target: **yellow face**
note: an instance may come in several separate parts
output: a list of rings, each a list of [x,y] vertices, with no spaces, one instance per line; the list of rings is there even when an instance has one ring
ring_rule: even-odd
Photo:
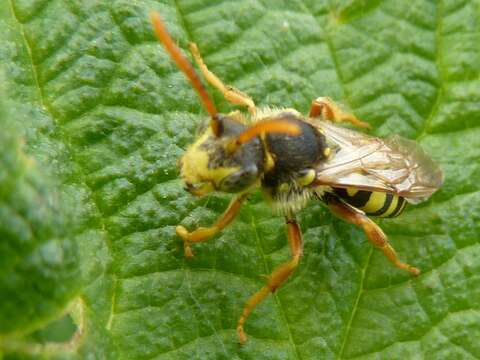
[[[259,183],[260,177],[264,167],[264,151],[260,139],[255,139],[241,146],[233,152],[228,150],[233,138],[244,129],[244,125],[230,119],[224,119],[222,125],[223,130],[221,136],[215,136],[209,126],[188,149],[180,160],[181,175],[186,185],[186,189],[194,195],[201,196],[214,191],[219,191],[233,193],[239,193]]]
[[[226,167],[222,166],[217,167],[212,165],[212,159],[215,155],[215,151],[219,152],[223,152],[223,143],[222,139],[216,139],[213,135],[209,127],[187,150],[180,161],[181,165],[181,175],[186,185],[188,191],[197,196],[202,196],[211,192],[221,189],[222,180],[240,170],[239,166]]]

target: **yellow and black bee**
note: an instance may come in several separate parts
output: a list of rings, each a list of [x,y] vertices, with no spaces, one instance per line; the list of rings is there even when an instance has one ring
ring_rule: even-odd
[[[369,241],[383,252],[392,264],[415,275],[420,273],[419,269],[400,261],[382,229],[367,216],[396,217],[403,211],[407,202],[417,203],[428,198],[441,186],[443,179],[442,171],[415,142],[396,136],[384,140],[337,126],[334,122],[347,121],[359,127],[370,127],[353,115],[344,111],[329,98],[321,97],[313,101],[308,117],[291,108],[257,108],[249,96],[230,86],[226,85],[206,67],[195,44],[190,44],[190,50],[205,79],[222,93],[227,100],[233,104],[247,107],[248,115],[237,111],[226,114],[219,113],[193,68],[173,42],[159,15],[154,13],[152,19],[155,33],[177,65],[192,83],[211,118],[209,124],[181,158],[179,167],[187,190],[198,197],[216,191],[236,194],[224,214],[210,227],[201,227],[189,233],[182,225],[177,227],[176,232],[183,239],[186,257],[193,256],[190,244],[207,240],[231,223],[239,211],[242,203],[253,191],[260,189],[275,212],[285,217],[292,258],[272,272],[266,285],[248,299],[238,322],[237,331],[241,344],[246,341],[244,324],[251,311],[270,293],[275,291],[298,266],[302,253],[302,235],[294,213],[304,207],[310,199],[316,198],[324,202],[336,216],[363,229]]]

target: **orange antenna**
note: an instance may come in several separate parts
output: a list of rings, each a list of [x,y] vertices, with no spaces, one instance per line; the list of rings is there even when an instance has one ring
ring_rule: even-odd
[[[251,140],[255,137],[261,134],[266,133],[277,133],[289,135],[294,136],[300,135],[301,131],[300,127],[298,125],[283,119],[273,119],[261,121],[243,131],[235,140],[233,145],[233,149]]]
[[[190,81],[197,92],[205,109],[210,115],[212,119],[210,125],[214,134],[219,137],[220,130],[217,118],[217,111],[216,107],[191,64],[184,56],[174,42],[167,30],[165,25],[158,12],[152,12],[150,16],[153,27],[156,35],[178,67]]]

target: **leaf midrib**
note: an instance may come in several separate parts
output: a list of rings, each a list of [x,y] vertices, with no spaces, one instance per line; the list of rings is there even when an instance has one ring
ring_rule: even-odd
[[[285,310],[282,303],[278,297],[277,292],[271,294],[275,301],[280,312],[288,334],[289,343],[292,348],[297,359],[301,359],[297,346],[294,341],[292,332],[288,321],[286,315]],[[251,218],[251,224],[253,228],[255,235],[256,247],[258,252],[260,253],[264,268],[269,275],[273,270],[268,265],[265,252],[263,250],[258,232],[257,225],[255,221],[255,217],[253,215]],[[248,295],[250,296],[254,294]]]
[[[25,33],[25,29],[23,24],[16,13],[15,8],[13,4],[13,0],[8,0],[9,2],[10,10],[13,17],[18,24],[23,42],[24,42],[26,50],[27,50],[29,63],[31,67],[32,76],[34,80],[34,85],[40,104],[48,113],[53,120],[54,118],[50,110],[45,101],[42,88],[40,86],[38,74],[36,66],[33,60],[32,48],[26,37]]]
[[[424,126],[417,136],[416,140],[419,141],[423,138],[428,135],[427,131],[433,118],[435,117],[440,107],[441,102],[443,98],[445,91],[444,83],[446,82],[446,77],[443,70],[443,48],[441,40],[442,30],[443,28],[442,15],[444,12],[444,4],[443,0],[438,0],[437,5],[437,20],[435,30],[435,42],[436,50],[435,59],[436,59],[435,63],[437,70],[439,78],[439,82],[440,86],[437,90],[436,98],[434,103],[429,113],[424,122]]]
[[[343,335],[343,339],[339,350],[336,359],[339,360],[343,359],[343,355],[346,347],[347,341],[350,336],[351,326],[354,319],[356,315],[358,309],[359,303],[364,291],[364,283],[366,275],[367,270],[370,264],[371,258],[374,250],[373,246],[371,246],[365,262],[365,266],[361,268],[361,273],[359,287],[348,321],[346,325],[346,328]]]

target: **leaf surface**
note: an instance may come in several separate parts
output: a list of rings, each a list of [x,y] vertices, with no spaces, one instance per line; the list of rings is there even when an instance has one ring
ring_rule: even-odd
[[[7,245],[14,244],[19,257],[57,238],[55,249],[26,274],[14,272],[4,259],[0,264],[0,350],[6,358],[219,359],[352,359],[448,358],[471,359],[480,358],[480,160],[480,32],[480,1],[425,1],[277,1],[160,1],[8,0],[0,10],[0,66],[4,79],[6,124],[1,135],[0,207],[12,210],[21,205],[43,234],[30,242],[23,242],[26,224],[0,245],[0,258],[10,260]],[[256,309],[245,326],[250,341],[240,348],[234,331],[245,300],[264,284],[263,276],[288,259],[289,251],[282,219],[273,215],[258,193],[244,206],[236,222],[212,241],[194,246],[195,258],[187,261],[174,227],[181,223],[189,228],[212,223],[228,204],[228,196],[218,194],[197,200],[185,193],[175,165],[206,116],[193,90],[154,38],[147,16],[152,9],[161,12],[171,33],[184,50],[189,40],[197,43],[209,68],[226,82],[251,95],[258,106],[288,106],[307,114],[311,100],[326,95],[342,102],[360,118],[370,123],[376,136],[397,134],[417,140],[445,171],[445,184],[427,203],[409,207],[401,217],[379,222],[402,259],[423,270],[417,279],[392,267],[379,251],[372,248],[361,231],[334,218],[321,204],[313,203],[298,214],[306,245],[301,265],[290,280]],[[68,345],[39,347],[25,334],[61,317],[71,302],[80,304],[81,316],[72,315],[81,330]],[[11,228],[16,216],[2,211],[0,229]],[[43,209],[37,201],[58,194],[54,208]],[[222,112],[233,108],[210,88]],[[61,251],[67,254],[55,269],[47,266]],[[14,291],[6,292],[4,283],[18,276]],[[49,289],[38,296],[32,289],[38,286]],[[31,170],[26,159],[31,159],[37,166]],[[28,294],[28,301],[17,300]]]

